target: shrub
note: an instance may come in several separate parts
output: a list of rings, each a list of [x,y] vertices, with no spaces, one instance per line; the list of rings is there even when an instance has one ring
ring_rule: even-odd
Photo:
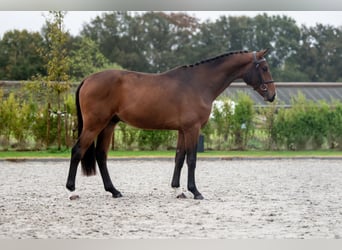
[[[35,120],[35,116],[37,107],[35,103],[33,102],[31,98],[27,101],[29,102],[24,101],[19,108],[18,112],[17,121],[17,126],[13,128],[13,134],[15,138],[18,142],[19,146],[23,149],[27,148],[26,144],[28,143],[28,139],[32,136],[32,125],[34,124]]]
[[[116,127],[115,132],[115,146],[116,148],[125,149],[133,149],[133,143],[136,142],[139,132],[139,130],[128,125],[124,123],[120,122],[119,123]]]
[[[43,145],[47,143],[47,122],[48,112],[47,108],[41,108],[36,112],[35,117],[35,121],[33,125],[32,126],[32,132],[35,142],[37,150],[38,149],[43,147]]]
[[[214,103],[211,117],[202,132],[205,136],[205,144],[212,149],[235,149],[244,150],[253,147],[260,149],[290,149],[294,150],[332,148],[342,149],[342,103],[338,100],[329,105],[321,101],[315,102],[307,100],[304,95],[300,93],[292,99],[290,109],[278,108],[273,104],[256,111],[250,96],[240,92],[233,101],[221,96],[220,101]],[[37,149],[43,149],[47,143],[52,147],[56,146],[58,134],[57,127],[57,114],[48,111],[46,103],[41,100],[35,101],[40,92],[35,88],[28,88],[18,93],[10,92],[8,96],[4,96],[0,88],[0,135],[1,149],[8,149],[10,145],[18,149],[28,148],[28,145],[34,143]],[[177,135],[174,131],[147,131],[134,128],[120,122],[115,130],[115,149],[136,149],[145,150],[166,149],[175,148]],[[61,144],[67,146],[71,146],[77,138],[76,128],[77,122],[74,94],[69,94],[64,100],[66,116],[61,118]],[[50,125],[50,131],[48,136],[47,129],[48,120]]]
[[[342,103],[338,101],[334,101],[333,104],[333,108],[330,109],[328,113],[328,121],[329,125],[327,133],[328,143],[330,147],[331,148],[335,148],[342,149]]]
[[[253,106],[254,104],[252,99],[244,92],[239,93],[237,98],[234,112],[232,116],[232,126],[231,124],[232,131],[232,135],[234,139],[234,145],[237,149],[241,150],[245,150],[249,139],[251,134],[253,134],[254,127],[253,124],[254,114],[255,114]]]
[[[18,101],[17,103],[15,95],[13,92],[9,94],[8,98],[3,100],[2,102],[1,115],[0,113],[1,119],[1,123],[4,124],[1,131],[2,136],[5,138],[5,145],[3,145],[6,149],[9,146],[11,137],[13,134],[13,132],[19,124],[18,120],[19,114],[18,115],[19,106]]]
[[[272,132],[278,145],[278,146],[285,145],[287,149],[299,150],[308,149],[317,149],[322,148],[328,134],[329,123],[328,121],[329,107],[327,103],[323,102],[316,103],[312,101],[308,101],[303,94],[300,93],[292,99],[292,107],[289,109],[280,109],[275,120],[274,130]]]
[[[261,117],[264,118],[264,124],[261,125],[261,130],[264,129],[266,137],[265,143],[267,144],[263,147],[269,150],[274,149],[276,146],[277,142],[277,134],[275,130],[275,122],[277,115],[277,109],[276,102],[273,102],[273,103],[264,108],[261,108],[257,111],[259,111]]]
[[[171,131],[167,130],[139,130],[139,134],[137,139],[138,143],[139,149],[148,150],[156,150],[162,146],[163,144],[164,148],[175,147],[175,143],[173,139],[175,138],[175,133]]]
[[[205,129],[207,137],[209,136],[209,132],[211,132],[216,133],[216,134],[218,138],[218,148],[219,150],[226,149],[230,135],[231,131],[233,116],[235,105],[235,103],[227,98],[220,98],[219,100],[214,102],[212,110],[212,115],[209,124],[208,128]],[[212,131],[208,131],[209,129],[210,127]]]

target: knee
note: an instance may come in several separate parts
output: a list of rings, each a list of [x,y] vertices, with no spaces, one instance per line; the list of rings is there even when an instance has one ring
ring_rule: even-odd
[[[186,155],[185,151],[179,149],[178,148],[176,152],[176,156],[175,158],[176,162],[179,161],[184,161],[185,159],[185,155]]]
[[[183,155],[177,155],[175,159],[175,163],[181,165],[183,165],[185,158],[185,156]]]
[[[196,164],[196,157],[187,157],[187,163],[188,167],[192,167],[195,168]]]

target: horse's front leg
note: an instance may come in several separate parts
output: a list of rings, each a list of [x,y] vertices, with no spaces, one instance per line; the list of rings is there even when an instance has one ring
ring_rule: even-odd
[[[185,133],[185,139],[186,153],[188,169],[188,190],[193,193],[194,197],[194,199],[204,199],[200,192],[198,190],[196,186],[195,177],[195,173],[197,157],[197,145],[199,133],[199,128],[194,128]]]
[[[204,199],[200,192],[198,190],[196,186],[195,177],[195,173],[197,157],[197,147],[194,148],[194,149],[187,151],[187,156],[188,174],[188,190],[194,195],[194,199]]]

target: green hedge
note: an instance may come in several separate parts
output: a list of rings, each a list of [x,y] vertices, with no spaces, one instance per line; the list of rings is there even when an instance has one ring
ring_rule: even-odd
[[[274,122],[274,125],[271,130],[272,138],[277,146],[279,148],[283,148],[295,150],[331,148],[338,148],[342,149],[342,104],[337,101],[333,102],[331,106],[322,101],[315,102],[304,99],[306,98],[301,94],[299,94],[292,99],[292,107],[288,109],[280,109]]]
[[[264,108],[255,108],[252,100],[247,94],[240,92],[234,100],[229,100],[225,97],[221,97],[213,103],[212,113],[207,124],[202,130],[206,150],[237,150],[260,149],[274,150],[287,149],[294,150],[338,148],[342,150],[342,103],[336,100],[330,104],[322,101],[315,102],[308,100],[301,93],[292,98],[291,108],[277,108],[276,104],[270,104]],[[58,117],[51,103],[50,111],[45,101],[37,102],[34,93],[27,93],[23,96],[23,91],[11,92],[8,96],[4,96],[3,92],[0,88],[0,150],[17,149],[35,149],[56,148],[58,144]],[[118,150],[161,150],[172,149],[176,147],[177,131],[149,131],[133,128],[123,123],[119,123],[115,130],[113,147]],[[60,140],[64,148],[70,148],[77,138],[77,124],[74,95],[70,94],[64,97],[63,115],[61,115]],[[48,134],[47,132],[48,122],[50,127]]]

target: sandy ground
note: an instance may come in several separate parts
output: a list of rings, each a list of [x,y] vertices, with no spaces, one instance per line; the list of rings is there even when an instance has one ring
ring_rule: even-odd
[[[80,199],[72,201],[68,199],[68,193],[64,187],[68,170],[69,161],[36,161],[14,162],[0,161],[0,239],[45,238],[55,239],[94,238],[98,239],[129,238],[185,238],[198,239],[219,238],[230,239],[257,238],[268,239],[291,238],[342,238],[342,160],[242,160],[226,161],[222,160],[198,161],[197,174],[197,185],[206,200],[176,199],[174,191],[170,187],[173,165],[173,160],[136,160],[126,161],[110,160],[109,169],[115,186],[123,193],[123,198],[115,199],[103,189],[102,181],[99,175],[87,178],[78,173],[76,186]],[[183,170],[181,184],[186,187],[186,166]]]

